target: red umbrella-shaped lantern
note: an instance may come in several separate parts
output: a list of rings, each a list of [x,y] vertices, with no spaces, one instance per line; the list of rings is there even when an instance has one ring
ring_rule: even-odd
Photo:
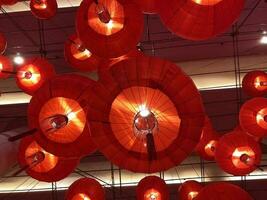
[[[157,0],[158,12],[162,20],[167,27],[174,33],[181,37],[192,40],[203,40],[211,38],[227,30],[231,25],[239,16],[244,6],[244,0],[179,0]]]
[[[47,19],[52,18],[56,14],[58,6],[56,0],[30,0],[30,5],[31,11],[34,16],[39,19]]]
[[[17,3],[19,1],[17,0],[0,0],[0,5],[13,5]]]
[[[141,10],[145,13],[149,14],[153,14],[157,13],[157,11],[156,0],[134,0],[135,3],[140,6]]]
[[[233,131],[229,133],[222,136],[218,143],[215,154],[215,158],[217,163],[220,167],[222,169],[226,172],[230,174],[241,176],[246,175],[254,171],[260,163],[261,157],[261,149],[259,143],[257,142],[251,137],[243,133]]]
[[[74,182],[69,188],[66,194],[66,200],[105,200],[105,192],[103,188],[100,183],[93,179],[89,178],[81,178]]]
[[[179,188],[179,190],[178,197],[179,195],[179,200],[194,200],[200,192],[203,187],[199,182],[195,181],[188,181],[184,182]]]
[[[78,157],[90,154],[95,151],[95,146],[91,139],[91,135],[86,118],[87,110],[88,98],[84,91],[88,88],[93,87],[94,82],[84,77],[77,75],[60,75],[62,76],[57,76],[47,82],[35,93],[30,102],[28,109],[28,121],[31,128],[36,128],[40,131],[34,135],[38,143],[46,150],[58,156],[74,156]]]
[[[12,63],[7,57],[0,55],[0,79],[8,78],[10,74],[13,74],[13,65]]]
[[[46,59],[40,58],[34,58],[27,60],[24,64],[19,67],[18,66],[16,80],[18,87],[28,94],[32,95],[48,80],[52,78],[55,74],[54,68],[53,67]]]
[[[111,161],[122,168],[137,172],[147,172],[151,173],[168,169],[180,163],[192,152],[199,140],[204,120],[204,114],[203,107],[200,95],[192,80],[187,76],[173,63],[155,58],[141,56],[124,60],[112,66],[107,70],[100,74],[99,84],[94,89],[95,97],[91,97],[92,100],[89,107],[94,109],[89,111],[88,119],[94,140],[102,153]]]
[[[212,183],[204,187],[199,194],[194,200],[237,200],[235,199],[242,200],[253,200],[253,199],[246,191],[235,185],[229,183],[225,183],[221,182],[222,183]]]
[[[40,181],[51,182],[55,182],[63,179],[73,172],[77,165],[80,159],[74,158],[58,157],[46,151],[38,145],[36,141],[31,137],[27,137],[22,139],[19,148],[19,152],[18,157],[20,166],[22,170],[26,170],[27,174],[31,176],[31,177]]]
[[[215,154],[215,150],[219,139],[219,135],[215,132],[209,119],[207,118],[206,117],[205,124],[205,125],[202,131],[201,137],[199,142],[195,150],[198,155],[205,160],[214,160]]]
[[[248,73],[247,73],[243,79],[242,84],[242,88],[246,94],[253,97],[262,96],[265,94],[267,94],[267,75],[265,72],[261,71],[253,71]]]
[[[113,58],[121,56],[126,54],[130,51],[136,46],[140,39],[142,35],[143,31],[143,16],[141,12],[134,3],[130,1],[120,0],[84,0],[81,4],[78,11],[76,22],[76,26],[78,35],[81,40],[86,48],[90,50],[95,55],[106,58]]]
[[[164,180],[156,176],[148,176],[144,178],[138,183],[138,185],[136,190],[137,196],[136,200],[169,200],[169,192],[166,184]]]
[[[245,103],[241,108],[239,115],[240,124],[243,130],[244,130],[250,134],[257,137],[262,137],[267,136],[267,99],[265,98],[257,97],[255,98],[250,100]]]
[[[7,45],[7,41],[4,34],[0,32],[0,54],[3,54],[5,52]]]
[[[96,71],[99,66],[102,59],[92,54],[89,50],[85,48],[81,41],[77,36],[76,34],[72,34],[68,39],[65,44],[64,53],[65,51],[65,58],[70,65],[75,68],[79,70],[86,71]]]

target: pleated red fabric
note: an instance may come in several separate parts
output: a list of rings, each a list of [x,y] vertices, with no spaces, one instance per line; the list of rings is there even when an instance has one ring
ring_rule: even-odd
[[[209,118],[206,117],[205,121],[205,125],[202,131],[201,137],[199,142],[195,149],[196,153],[203,159],[206,160],[211,161],[215,159],[215,152],[217,144],[219,139],[219,135],[217,133],[213,128]]]
[[[84,93],[89,87],[94,87],[95,82],[83,76],[75,75],[61,75],[55,77],[44,84],[35,94],[32,98],[28,107],[28,123],[31,128],[38,128],[40,131],[35,136],[37,142],[46,150],[58,156],[74,156],[78,157],[90,154],[96,150],[95,146],[91,138],[91,135],[86,118],[87,113],[88,95]]]
[[[260,163],[261,159],[261,154],[262,156],[261,149],[259,143],[255,141],[252,137],[243,133],[233,131],[229,133],[222,136],[219,141],[216,149],[215,156],[216,161],[220,168],[226,172],[233,175],[241,176],[246,175],[254,171]]]
[[[4,73],[7,72],[13,72],[13,65],[9,58],[8,58],[4,56],[0,55],[0,79],[4,79],[9,77],[10,75],[10,73]]]
[[[49,19],[56,15],[58,7],[58,5],[56,0],[30,0],[30,8],[32,13],[36,18],[41,19]]]
[[[67,177],[71,173],[72,173],[78,164],[80,160],[76,158],[64,157],[59,157],[52,154],[46,151],[42,148],[38,144],[34,139],[34,138],[30,136],[22,139],[20,143],[18,155],[18,160],[20,165],[22,169],[25,168],[28,175],[37,180],[47,182],[55,182],[63,179]]]
[[[204,113],[203,106],[199,92],[191,79],[178,67],[173,63],[156,58],[141,56],[128,59],[117,63],[104,72],[100,74],[99,84],[95,87],[93,92],[96,96],[91,96],[88,119],[93,137],[99,150],[110,160],[119,167],[136,172],[146,172],[150,173],[159,171],[163,171],[177,165],[183,161],[194,149],[199,140],[204,121]]]
[[[81,4],[78,11],[76,21],[76,29],[79,37],[83,43],[85,47],[91,51],[94,54],[100,57],[107,58],[115,58],[126,54],[134,48],[135,48],[139,41],[142,35],[143,31],[143,27],[144,21],[143,16],[141,12],[133,2],[128,0],[99,0],[97,5],[94,0],[84,0]]]
[[[53,77],[56,73],[53,66],[47,60],[43,58],[39,58],[35,58],[27,59],[24,64],[18,67],[17,70],[16,82],[19,88],[23,90],[26,94],[32,95],[47,81]]]
[[[4,34],[0,32],[0,54],[3,54],[5,51],[7,46],[7,42],[6,38]]]
[[[19,1],[17,0],[0,0],[0,5],[13,5],[17,3]]]
[[[177,35],[186,39],[195,40],[205,40],[213,37],[226,31],[233,24],[240,14],[244,6],[244,0],[207,0],[203,1],[195,0],[157,0],[158,12],[162,20],[165,25],[169,30]]]
[[[187,181],[180,185],[178,193],[179,200],[194,200],[200,192],[203,187],[199,182],[195,181]]]
[[[157,12],[156,0],[134,0],[134,1],[141,9],[144,13],[149,14],[156,14]]]
[[[164,180],[156,176],[148,176],[144,178],[138,183],[136,190],[136,199],[139,200],[152,200],[150,199],[157,200],[169,200],[170,198],[169,192],[166,184]]]
[[[258,97],[263,96],[266,94],[267,94],[267,75],[265,72],[261,71],[254,71],[247,73],[243,79],[242,84],[242,88],[247,95],[254,97]]]
[[[199,194],[194,200],[239,200],[253,200],[253,198],[244,190],[237,186],[233,184],[221,182],[219,183],[212,183],[204,187]]]
[[[240,124],[243,130],[247,131],[250,134],[254,136],[262,138],[263,137],[267,136],[267,99],[265,98],[260,97],[256,97],[244,103],[240,110],[239,117]]]
[[[67,192],[66,195],[65,199],[68,200],[105,200],[105,192],[103,188],[100,183],[93,179],[89,178],[83,178],[79,179],[73,183],[72,183]]]

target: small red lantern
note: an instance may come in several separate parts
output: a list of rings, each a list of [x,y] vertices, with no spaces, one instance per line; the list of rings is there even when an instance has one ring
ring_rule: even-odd
[[[234,22],[240,14],[244,6],[244,0],[182,0],[158,0],[157,3],[158,8],[158,12],[164,24],[174,33],[183,38],[193,40],[203,40],[211,38],[227,30]]]
[[[138,183],[138,185],[136,190],[137,196],[137,200],[169,200],[169,192],[166,184],[164,180],[156,176],[148,176],[144,178]]]
[[[78,157],[90,154],[96,150],[94,145],[86,118],[87,112],[87,101],[90,100],[85,92],[87,88],[93,87],[94,81],[78,75],[61,75],[53,78],[48,81],[35,93],[30,102],[28,109],[28,121],[31,128],[40,130],[35,136],[38,143],[46,150],[58,156],[74,156]]]
[[[215,132],[209,119],[207,118],[206,117],[205,124],[205,125],[202,131],[201,137],[199,142],[195,150],[198,155],[205,160],[209,160],[211,161],[215,159],[215,152],[219,138],[219,135]]]
[[[215,154],[216,161],[220,168],[226,172],[230,174],[241,176],[246,175],[254,171],[260,163],[261,157],[261,149],[259,144],[251,137],[243,133],[233,131],[229,133],[222,136],[217,146]]]
[[[108,159],[121,168],[130,170],[136,172],[146,172],[151,173],[166,170],[182,162],[192,152],[199,140],[204,121],[204,113],[203,106],[200,95],[192,80],[181,71],[175,64],[160,59],[141,56],[139,56],[116,63],[100,74],[99,84],[94,89],[95,96],[91,96],[91,100],[88,113],[94,113],[87,116],[94,140],[99,149]]]
[[[0,0],[0,5],[13,5],[17,3],[19,1],[17,0]]]
[[[253,71],[248,73],[247,73],[243,79],[242,83],[242,87],[245,93],[253,97],[262,96],[265,94],[267,94],[267,75],[265,72],[261,71]]]
[[[27,60],[24,64],[19,67],[18,66],[16,80],[18,87],[28,94],[32,95],[48,80],[55,75],[55,72],[53,67],[46,59],[40,58],[34,58]]]
[[[5,52],[7,45],[7,41],[4,34],[0,32],[0,54],[3,54]]]
[[[143,26],[144,22],[143,15],[133,2],[129,1],[117,0],[112,0],[108,1],[104,0],[84,0],[81,4],[78,11],[76,22],[77,32],[79,37],[83,43],[85,47],[91,51],[94,54],[100,57],[109,58],[115,58],[126,54],[136,46],[140,39],[142,35],[143,31]]]
[[[246,102],[241,108],[239,115],[240,124],[243,130],[247,131],[249,134],[258,137],[262,137],[267,136],[267,100],[266,98],[256,97]]]
[[[31,11],[34,16],[39,19],[47,19],[52,18],[56,14],[58,6],[56,0],[30,0],[30,5]]]
[[[138,4],[143,12],[149,14],[153,14],[157,13],[157,11],[156,0],[134,0],[135,3]]]
[[[13,65],[12,63],[7,57],[0,55],[0,79],[4,79],[9,77],[10,74],[13,74]]]
[[[55,182],[63,179],[69,175],[76,167],[80,159],[69,158],[63,157],[58,157],[46,151],[38,145],[36,141],[31,137],[26,137],[21,140],[19,148],[19,153],[18,155],[19,163],[22,169],[26,170],[27,174],[31,176],[31,177],[40,181],[51,182]]]
[[[199,182],[195,181],[187,181],[182,184],[181,185],[179,188],[179,200],[194,200],[200,192],[203,187]]]
[[[219,199],[228,200],[236,200],[234,199],[243,200],[253,200],[253,199],[246,191],[235,185],[229,183],[225,183],[221,182],[222,183],[212,183],[204,187],[199,194],[194,200],[215,200]]]
[[[66,194],[66,200],[105,200],[105,192],[103,188],[100,183],[93,179],[89,178],[82,178],[80,179],[79,179],[73,183],[71,185],[68,190]]]

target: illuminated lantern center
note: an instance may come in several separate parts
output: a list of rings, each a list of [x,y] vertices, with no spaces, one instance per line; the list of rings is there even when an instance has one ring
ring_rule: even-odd
[[[89,198],[86,194],[82,193],[81,193],[74,195],[71,200],[91,200],[91,198]]]
[[[202,5],[206,5],[210,6],[215,5],[222,1],[223,0],[191,0],[197,4]]]
[[[24,78],[27,79],[31,79],[32,77],[32,73],[30,71],[26,71],[24,74]]]
[[[244,153],[244,154],[241,155],[240,158],[241,161],[246,164],[249,164],[250,160],[250,156],[249,155]]]
[[[249,147],[238,147],[240,148],[236,148],[232,155],[232,161],[235,167],[242,169],[244,169],[250,167],[254,165],[255,155],[254,151]]]
[[[262,91],[266,90],[267,88],[267,76],[259,76],[255,78],[254,82],[254,86],[257,90]]]
[[[194,200],[194,199],[198,194],[198,192],[194,191],[192,191],[188,193],[188,200]]]
[[[75,59],[80,60],[82,61],[87,59],[91,57],[92,54],[91,53],[88,49],[87,50],[78,38],[73,41],[74,40],[70,40],[71,44],[70,50],[72,55]]]
[[[262,109],[257,113],[256,118],[257,124],[262,128],[267,130],[267,108],[264,108]]]
[[[45,158],[45,154],[41,151],[39,151],[33,155],[33,163],[38,163],[42,162]]]
[[[34,0],[34,8],[38,10],[43,10],[47,8],[47,0]]]
[[[205,152],[210,156],[214,156],[217,143],[219,143],[215,140],[211,140],[205,147]]]
[[[50,122],[52,127],[55,129],[59,129],[65,127],[67,124],[69,120],[67,116],[65,115],[64,115],[58,114],[60,115],[56,115],[52,117],[51,118]]]
[[[144,194],[144,200],[161,200],[161,195],[157,190],[153,189],[149,190]]]
[[[99,1],[97,0],[96,1],[96,12],[101,22],[106,23],[106,24],[110,22],[111,18],[110,14],[106,7],[102,4],[97,2]]]

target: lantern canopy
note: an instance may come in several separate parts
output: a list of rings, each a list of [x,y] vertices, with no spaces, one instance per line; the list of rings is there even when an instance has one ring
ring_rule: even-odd
[[[30,8],[32,13],[36,18],[41,19],[48,19],[52,18],[56,14],[58,6],[56,0],[30,0]]]
[[[253,198],[244,190],[237,186],[233,184],[221,182],[219,183],[212,183],[204,187],[199,194],[194,200],[212,200],[219,199],[232,200],[236,200],[237,198],[241,200],[253,200]]]
[[[13,65],[11,61],[7,57],[0,55],[0,79],[3,79],[8,78],[13,71]]]
[[[143,31],[143,16],[141,12],[134,3],[130,1],[120,0],[112,0],[108,1],[104,0],[83,0],[78,10],[76,22],[76,27],[78,35],[81,40],[86,48],[89,49],[94,54],[100,57],[109,58],[113,58],[121,56],[126,54],[136,46],[140,39],[142,35]]]
[[[242,88],[246,94],[253,97],[262,96],[265,94],[267,94],[267,75],[265,72],[261,71],[253,71],[248,73],[247,73],[243,79],[242,84]]]
[[[94,81],[78,75],[60,75],[62,76],[57,76],[47,82],[35,93],[30,102],[28,109],[28,120],[30,128],[36,128],[41,131],[34,135],[38,143],[46,150],[58,156],[74,156],[78,157],[90,154],[95,151],[95,146],[92,140],[87,121],[86,122],[88,94],[84,95],[85,90],[88,88],[93,87]]]
[[[267,136],[267,99],[265,98],[257,97],[255,98],[250,100],[244,103],[242,107],[241,108],[239,115],[240,124],[243,130],[247,131],[250,134],[257,137],[262,137]]]
[[[138,183],[136,191],[137,200],[169,200],[170,198],[169,196],[169,192],[166,184],[164,180],[156,176],[148,176],[144,178]]]
[[[211,38],[226,31],[229,27],[233,24],[240,14],[244,6],[244,0],[206,0],[202,1],[196,0],[157,0],[158,12],[162,20],[165,25],[169,30],[177,35],[186,39],[195,40],[203,40]]]
[[[3,54],[5,52],[7,45],[7,41],[4,34],[0,32],[0,54]]]
[[[20,165],[22,169],[26,169],[26,173],[33,178],[40,181],[51,182],[55,182],[63,179],[69,175],[76,167],[80,159],[69,158],[63,157],[58,157],[46,151],[38,145],[36,141],[31,137],[27,137],[22,139],[20,143],[18,157]]]
[[[157,11],[156,0],[134,0],[134,1],[141,9],[144,13],[149,14],[153,14],[157,13]]]
[[[100,183],[93,179],[89,178],[83,178],[79,179],[73,183],[72,183],[67,192],[66,195],[65,199],[68,200],[105,200],[105,192],[103,188]]]
[[[31,58],[33,59],[28,59],[24,64],[19,67],[18,66],[16,80],[18,87],[24,91],[26,93],[30,95],[33,95],[46,81],[50,79],[55,75],[55,71],[53,67],[46,59],[40,58]]]
[[[204,120],[204,115],[203,106],[199,92],[191,79],[187,76],[174,64],[160,59],[142,56],[138,56],[117,63],[101,73],[98,84],[92,93],[98,94],[93,98],[92,96],[89,108],[89,113],[94,113],[87,116],[94,140],[99,150],[110,160],[119,167],[136,172],[151,172],[163,171],[179,164],[192,152],[199,140]]]
[[[230,174],[235,175],[241,176],[246,175],[254,171],[260,163],[261,157],[261,149],[259,143],[254,140],[251,136],[238,132],[234,131],[227,134],[223,135],[220,139],[216,149],[215,156],[217,164],[226,172]]]
[[[199,182],[195,181],[188,181],[184,182],[184,183],[180,185],[178,193],[179,199],[180,200],[194,200],[200,192],[203,187]]]

